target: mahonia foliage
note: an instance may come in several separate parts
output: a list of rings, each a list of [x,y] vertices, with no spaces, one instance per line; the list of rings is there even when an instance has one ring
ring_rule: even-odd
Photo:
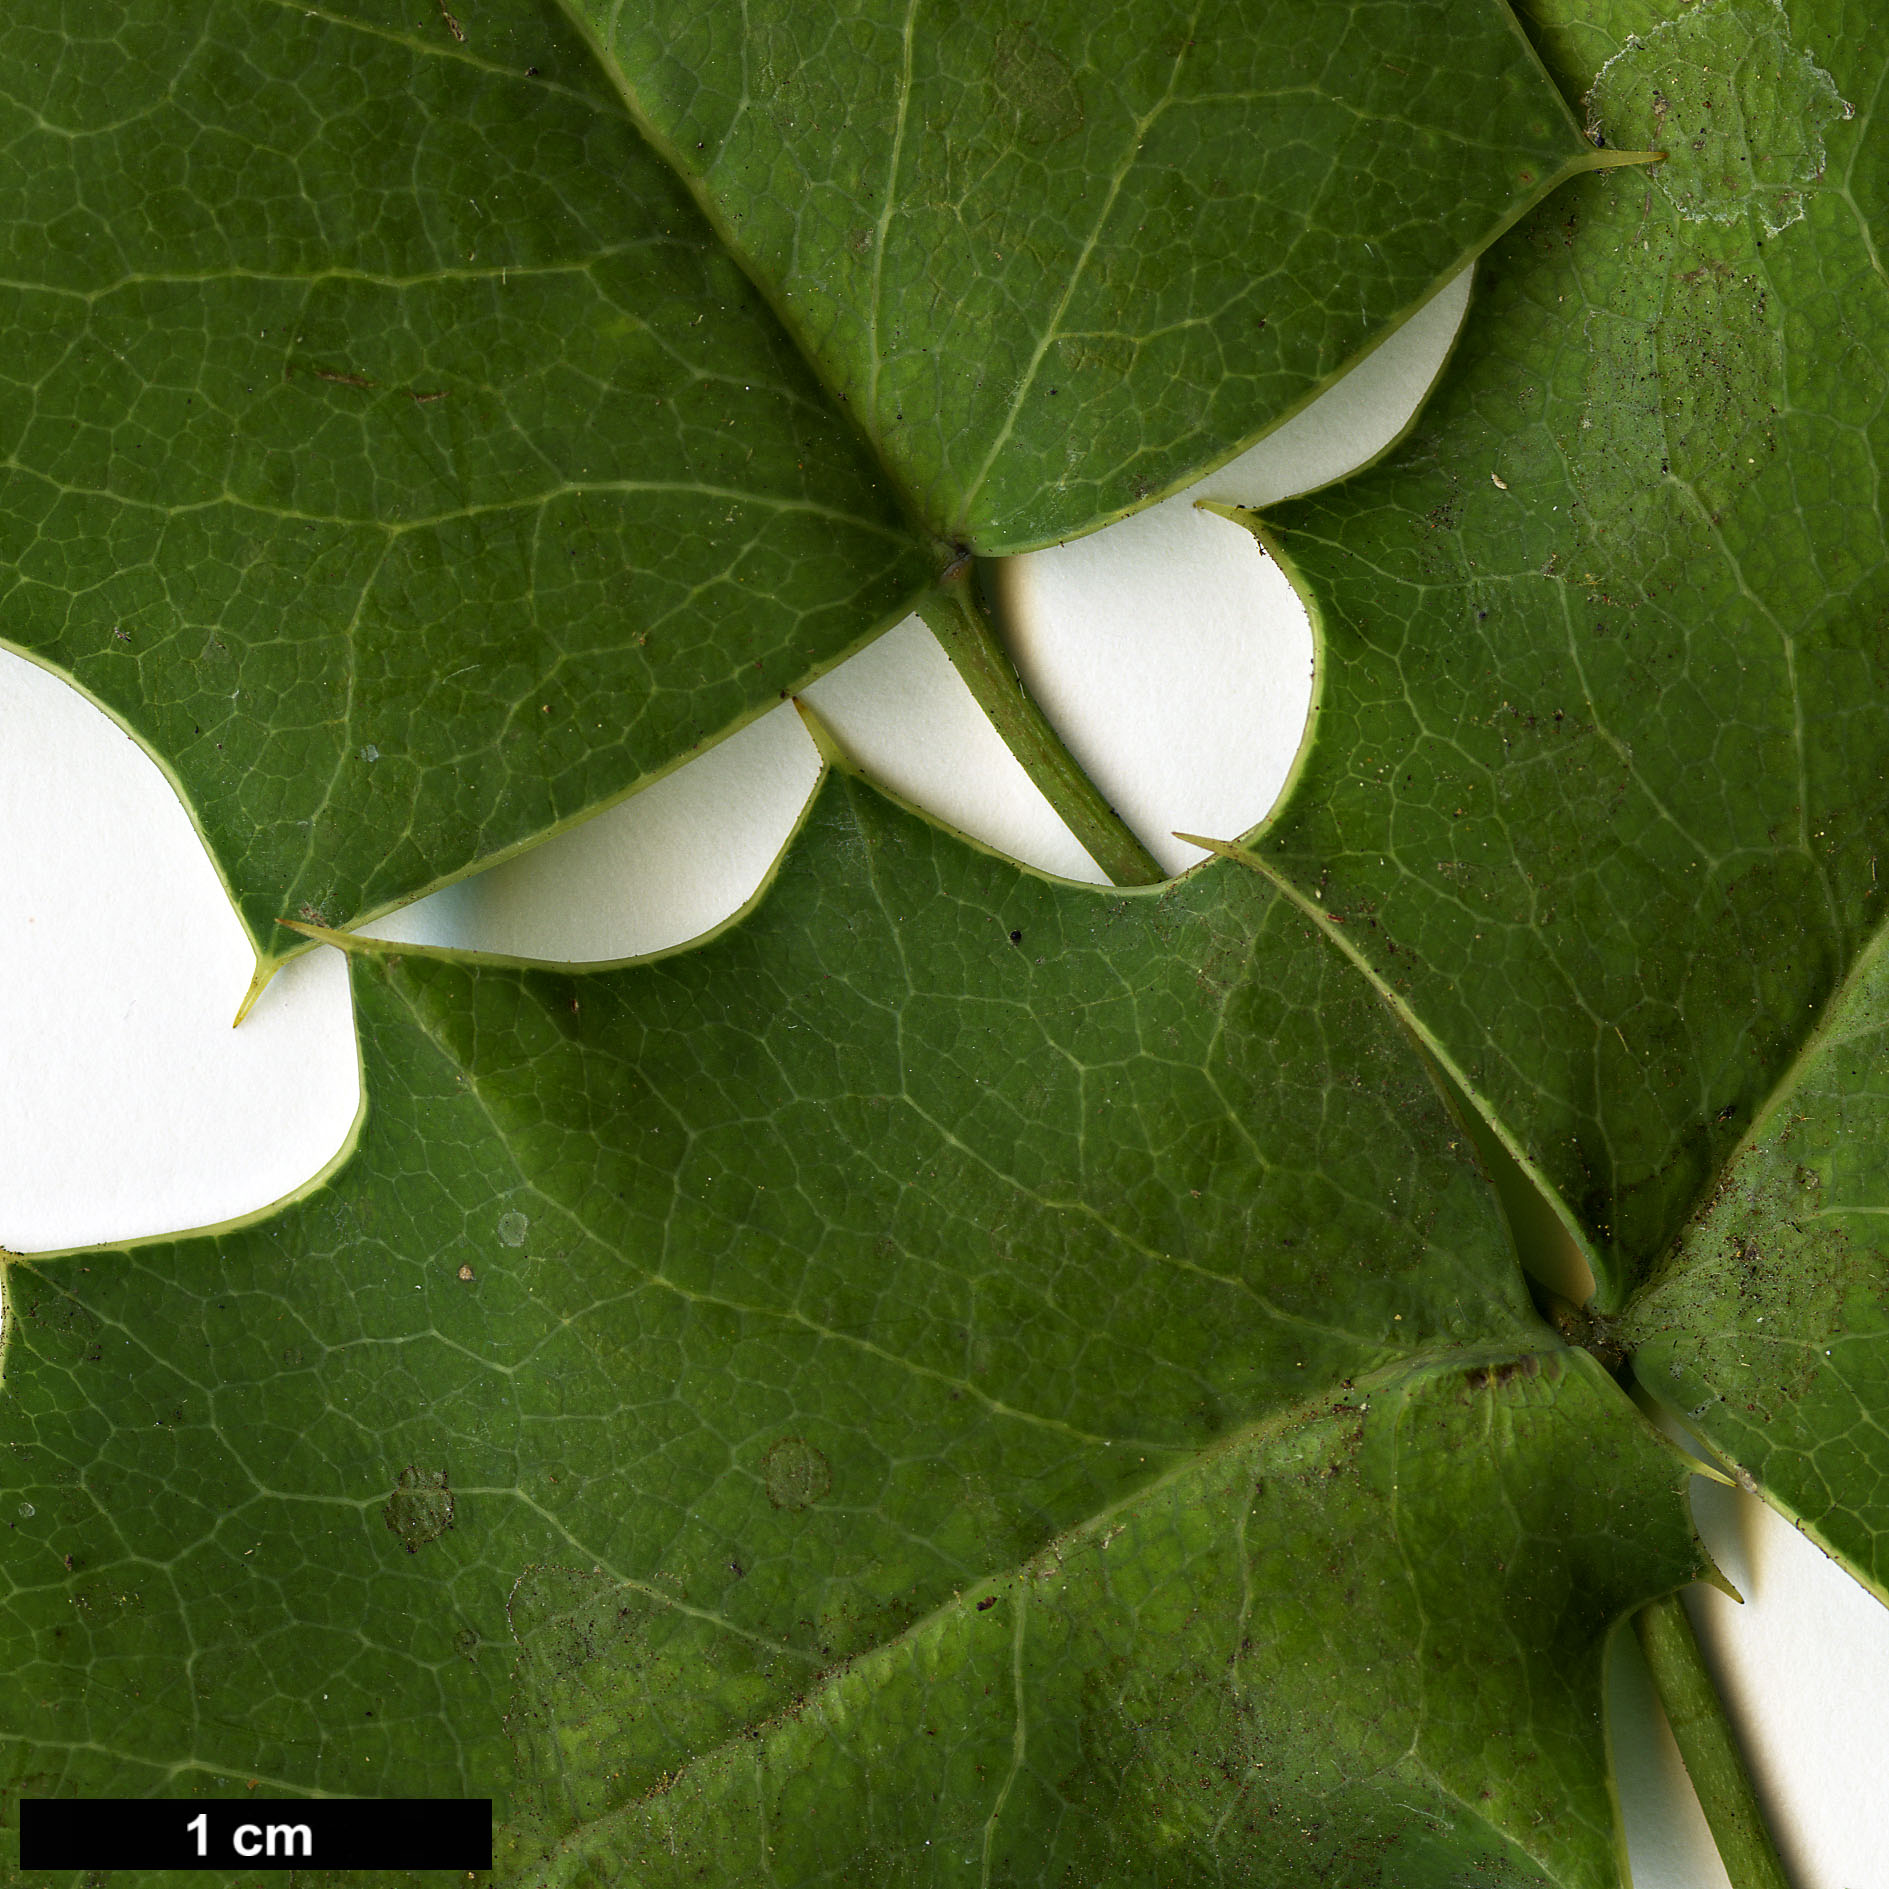
[[[1336,31],[1320,0],[1243,0],[1204,34],[1185,10],[1137,2],[1024,25],[872,0],[841,8],[639,8],[636,20],[548,0],[484,0],[462,20],[435,0],[341,0],[334,5],[33,0],[0,20],[0,564],[6,640],[68,675],[122,719],[173,773],[265,961],[284,946],[279,917],[345,926],[598,809],[775,702],[911,609],[965,550],[1014,550],[1094,526],[1235,449],[1301,406],[1561,176],[1596,159],[1500,0],[1434,12],[1378,9]]]
[[[1889,1417],[1878,836],[1887,833],[1889,562],[1875,492],[1888,330],[1889,148],[1870,115],[1889,50],[1845,0],[1566,0],[1358,9],[1246,0],[1208,22],[1148,0],[1034,15],[964,5],[204,4],[34,2],[0,21],[2,635],[110,707],[171,770],[266,960],[287,916],[323,937],[631,792],[929,598],[963,562],[1094,528],[1230,454],[1306,402],[1485,245],[1477,301],[1415,431],[1371,471],[1248,523],[1303,590],[1319,639],[1317,712],[1291,791],[1270,824],[1165,887],[1053,883],[892,804],[834,754],[797,837],[748,913],[691,949],[582,974],[348,943],[368,1100],[346,1157],[280,1210],[204,1235],[8,1263],[3,1435],[13,1547],[0,1579],[6,1793],[494,1795],[506,1883],[885,1882],[1618,1883],[1601,1680],[1616,1623],[1703,1572],[1678,1456],[1624,1394],[1615,1365],[1881,1593],[1889,1492],[1868,1441]],[[1550,1324],[1531,1296],[1493,1171],[1589,1254],[1594,1302]]]

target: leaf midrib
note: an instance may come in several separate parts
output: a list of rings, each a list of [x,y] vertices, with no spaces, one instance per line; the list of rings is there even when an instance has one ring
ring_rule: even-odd
[[[673,1770],[588,1823],[580,1823],[558,1840],[556,1850],[565,1850],[589,1830],[667,1795],[683,1776],[741,1748],[758,1743],[806,1710],[817,1694],[866,1663],[886,1660],[934,1628],[967,1613],[967,1596],[976,1590],[1022,1582],[1045,1560],[1059,1561],[1115,1520],[1228,1455],[1275,1440],[1341,1406],[1365,1415],[1373,1400],[1427,1377],[1450,1371],[1498,1366],[1529,1356],[1557,1358],[1606,1378],[1603,1368],[1585,1352],[1567,1345],[1546,1326],[1527,1343],[1425,1347],[1229,1431],[1177,1460],[1090,1515],[1046,1538],[1028,1558],[972,1579],[895,1634],[837,1660],[817,1673],[811,1684],[778,1710],[745,1723],[726,1737],[691,1754]],[[1439,1782],[1439,1788],[1460,1803],[1462,1799]],[[1422,1765],[1413,1746],[1406,1756]],[[793,1657],[804,1658],[797,1648],[784,1648]],[[1479,1818],[1483,1814],[1471,1804],[1464,1807]]]
[[[846,396],[833,385],[819,359],[808,346],[790,307],[754,267],[705,182],[693,175],[673,143],[651,120],[627,75],[581,11],[577,0],[554,0],[560,12],[578,34],[640,136],[689,195],[728,258],[741,270],[795,349],[805,368],[827,396],[830,409],[866,449],[906,518],[913,538],[930,549],[935,574],[942,574],[962,556],[966,547],[944,541],[925,521],[923,509],[900,470],[887,458],[877,438]]]
[[[568,498],[605,494],[683,494],[776,512],[797,512],[851,526],[899,545],[910,540],[884,524],[811,499],[799,499],[687,480],[575,480],[511,498],[477,502],[411,518],[319,513],[253,499],[227,490],[182,503],[169,503],[114,491],[63,483],[8,459],[0,459],[0,467],[38,481],[64,497],[110,500],[111,504],[168,517],[182,517],[226,507],[286,522],[383,533],[389,540],[471,519],[541,509]]]

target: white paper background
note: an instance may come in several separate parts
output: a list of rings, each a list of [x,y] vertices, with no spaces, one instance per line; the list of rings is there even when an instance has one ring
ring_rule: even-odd
[[[99,709],[57,679],[0,650],[0,1245],[26,1253],[181,1231],[259,1211],[309,1183],[341,1153],[359,1108],[360,1080],[339,954],[322,949],[284,969],[240,1031],[228,1026],[251,976],[251,956],[214,871],[165,776]],[[1106,532],[1007,564],[999,582],[1018,664],[1074,751],[1163,863],[1176,870],[1200,856],[1174,829],[1232,838],[1264,817],[1291,767],[1308,709],[1313,648],[1303,610],[1243,529],[1193,508],[1195,496],[1261,504],[1344,475],[1397,437],[1440,365],[1466,302],[1465,276],[1313,408],[1196,488]],[[1889,1613],[1753,1500],[1700,1482],[1699,1514],[1709,1542],[1749,1606],[1697,1589],[1697,1616],[1746,1735],[1798,1889],[1878,1889],[1889,1882]],[[434,895],[372,926],[377,935],[569,962],[606,961],[685,941],[739,909],[768,870],[817,776],[816,755],[789,704],[630,802],[510,863]],[[910,620],[808,692],[849,751],[888,785],[1004,851],[1066,876],[1101,877],[990,731],[928,633]],[[1630,1640],[1624,1634],[1615,1654],[1613,1718],[1627,1828],[1638,1889],[1718,1889],[1724,1881]]]

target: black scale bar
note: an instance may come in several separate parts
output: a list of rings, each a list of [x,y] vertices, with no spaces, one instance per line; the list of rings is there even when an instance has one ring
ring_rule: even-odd
[[[492,1799],[330,1799],[250,1797],[235,1799],[22,1799],[20,1857],[22,1869],[245,1871],[307,1869],[489,1870],[492,1865]]]

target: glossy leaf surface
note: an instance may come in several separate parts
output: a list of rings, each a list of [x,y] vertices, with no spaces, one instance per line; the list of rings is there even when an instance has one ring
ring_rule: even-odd
[[[1500,1],[1335,8],[1324,0],[1236,0],[1208,16],[1165,0],[1015,9],[949,0],[853,0],[811,11],[788,0],[729,9],[576,0],[640,115],[695,189],[935,530],[985,553],[1026,550],[1130,510],[1273,426],[1414,309],[1527,205],[1596,157]]]
[[[649,153],[570,28],[530,3],[491,7],[479,46],[458,45],[435,16],[415,35],[384,9],[131,3],[87,11],[83,32],[11,8],[0,30],[0,443],[0,634],[73,678],[126,722],[177,778],[260,948],[281,949],[280,915],[343,924],[595,808],[764,705],[899,612],[932,569],[879,476],[664,166]]]
[[[1883,1270],[1877,1244],[1883,648],[1880,58],[1860,9],[1706,0],[1692,8],[1536,6],[1530,28],[1610,144],[1662,143],[1662,171],[1582,180],[1502,243],[1437,404],[1386,465],[1269,523],[1324,635],[1319,718],[1289,806],[1253,851],[1137,896],[1044,883],[833,777],[760,907],[696,949],[589,978],[376,954],[356,969],[369,1110],[349,1161],[275,1216],[198,1238],[7,1265],[7,1560],[0,1581],[10,1791],[500,1793],[506,1881],[900,1880],[1617,1881],[1599,1682],[1609,1623],[1699,1570],[1674,1459],[1596,1364],[1541,1321],[1434,1051],[1594,1245],[1604,1321],[1581,1329],[1880,1587]],[[602,65],[552,11],[216,9],[189,22],[143,1],[62,42],[9,17],[13,286],[9,621],[168,754],[258,928],[286,901],[331,922],[389,902],[618,794],[814,670],[930,585],[961,531],[997,548],[1079,499],[1088,523],[1264,425],[1360,344],[1315,295],[1269,343],[1212,287],[1263,192],[1166,187],[1198,111],[1114,13],[997,24],[911,12],[755,15],[737,55],[708,15],[597,18]],[[1099,208],[1076,271],[1056,247],[1103,133],[1149,120],[1111,186],[1149,254],[1198,253],[1162,303]],[[1033,404],[1064,340],[1114,334],[1081,298],[1131,289],[1171,324],[1125,364],[1067,363],[1084,421],[1058,433]],[[1404,32],[1421,8],[1346,15],[1305,122],[1387,84],[1346,33]],[[939,217],[988,236],[1019,216],[1041,252],[939,242]],[[75,113],[117,71],[132,89],[80,137]],[[1357,332],[1397,315],[1398,249]],[[695,196],[637,140],[639,118],[672,148]],[[1315,209],[1297,250],[1331,277]],[[1464,110],[1425,66],[1417,102]]]
[[[1490,1861],[1503,1881],[1608,1882],[1613,1852],[1598,1701],[1608,1623],[1697,1567],[1675,1459],[1601,1373],[1535,1317],[1471,1148],[1391,1012],[1292,904],[1234,861],[1136,897],[1037,880],[835,776],[758,911],[710,944],[622,971],[562,977],[380,954],[357,967],[370,1100],[358,1148],[337,1174],[280,1214],[217,1236],[14,1266],[3,1426],[16,1521],[1,1620],[17,1791],[242,1791],[248,1778],[323,1792],[504,1794],[507,1878],[710,1871],[759,1841],[798,1845],[787,1881],[853,1865],[949,1881],[983,1840],[1017,1880],[1154,1867],[1161,1856],[1293,1882],[1312,1858],[1399,1857],[1428,1873]]]
[[[288,947],[278,917],[347,926],[597,810],[762,710],[902,615],[953,558],[961,508],[925,469],[944,429],[971,451],[971,415],[940,407],[907,438],[828,392],[766,300],[799,307],[801,276],[753,285],[715,228],[759,229],[732,200],[702,209],[640,133],[620,80],[553,0],[486,0],[457,14],[432,0],[337,0],[335,5],[32,0],[0,21],[0,638],[75,680],[135,732],[177,780],[265,961]],[[1402,40],[1301,3],[1256,12],[1219,80],[1231,85],[1270,45],[1301,77],[1257,119],[1236,96],[1167,113],[1096,255],[1025,229],[1000,279],[1004,355],[1062,328],[1097,356],[1066,388],[1017,433],[982,418],[974,450],[1026,488],[1082,462],[1053,529],[1079,530],[1274,422],[1398,319],[1585,147],[1502,6],[1478,0],[1448,42],[1475,80],[1393,60]],[[1008,199],[1055,175],[1059,218],[1110,194],[1149,47],[1177,22],[1119,9],[1084,58],[1138,48],[1109,101],[1020,25],[968,23],[952,44],[1012,77],[1004,95],[953,97],[989,134],[974,150],[915,110],[904,149],[997,168],[967,220],[894,219],[864,155],[831,125],[801,130],[839,163],[805,207],[843,222],[845,272],[809,238],[801,260],[857,299],[856,230],[877,230],[888,257],[870,301],[894,347],[884,397],[973,334],[984,361],[995,307],[971,298]],[[878,49],[821,13],[836,36],[818,66],[843,91],[879,83]],[[1159,306],[1147,334],[1101,334],[1076,281]],[[1292,361],[1245,346],[1268,310]],[[1243,285],[1256,244],[1278,241],[1261,294]],[[862,92],[849,136],[892,136]],[[1328,232],[1286,240],[1312,193]],[[1039,80],[1070,99],[1016,117]],[[1039,136],[1041,109],[1091,129]],[[1146,373],[1124,375],[1119,349],[1146,354]],[[757,21],[754,58],[779,37]]]

